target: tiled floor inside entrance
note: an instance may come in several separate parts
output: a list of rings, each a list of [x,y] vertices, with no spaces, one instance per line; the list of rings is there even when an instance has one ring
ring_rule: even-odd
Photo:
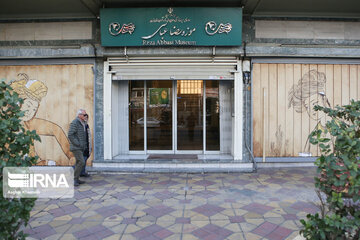
[[[133,239],[177,239],[181,240],[194,239],[224,239],[249,240],[266,239],[273,240],[292,239],[296,237],[301,226],[298,220],[305,218],[306,214],[318,211],[317,207],[312,203],[319,202],[314,191],[314,182],[313,178],[316,173],[316,168],[283,168],[281,169],[261,169],[254,173],[218,173],[200,174],[178,173],[161,173],[94,175],[86,179],[87,183],[82,185],[76,189],[75,197],[71,199],[53,200],[49,199],[38,199],[32,212],[30,223],[25,232],[29,234],[31,239]]]

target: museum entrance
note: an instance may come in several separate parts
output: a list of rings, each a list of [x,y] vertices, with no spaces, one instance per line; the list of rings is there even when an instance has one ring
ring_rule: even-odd
[[[129,81],[129,151],[143,151],[147,153],[173,154],[178,153],[190,154],[188,153],[199,154],[208,151],[220,151],[219,102],[219,81],[187,80],[179,80],[175,81],[169,80],[151,80],[147,81]]]

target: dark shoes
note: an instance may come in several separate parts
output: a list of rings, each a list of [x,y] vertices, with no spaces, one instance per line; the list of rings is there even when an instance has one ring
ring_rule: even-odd
[[[81,184],[85,183],[85,181],[79,180],[74,180],[74,186],[79,186]]]
[[[79,175],[82,177],[89,177],[91,176],[87,173]]]

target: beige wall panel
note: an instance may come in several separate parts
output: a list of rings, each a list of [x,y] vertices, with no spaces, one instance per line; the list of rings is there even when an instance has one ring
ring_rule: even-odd
[[[342,69],[341,65],[334,65],[334,96],[333,94],[334,100],[333,107],[337,105],[342,105]]]
[[[313,111],[313,107],[317,104],[333,107],[337,105],[348,104],[351,99],[359,100],[360,94],[360,69],[359,65],[305,64],[254,64],[253,80],[254,94],[253,102],[254,132],[253,137],[254,155],[257,157],[262,157],[263,136],[265,137],[266,153],[266,157],[284,156],[299,156],[299,153],[310,154],[317,157],[320,153],[318,146],[309,145],[308,138],[310,132],[323,127],[328,119],[320,112]],[[265,98],[265,115],[263,114],[262,99],[262,92],[265,88],[267,95]],[[265,136],[263,132],[263,119],[265,122]],[[281,135],[283,138],[280,142]]]
[[[286,128],[285,135],[285,156],[294,156],[294,108],[290,106],[289,105],[287,99],[288,101],[288,96],[290,91],[294,84],[294,65],[292,64],[285,64],[285,92],[286,96],[285,99],[281,99],[286,103],[286,114],[285,112],[286,117],[285,128]]]
[[[0,41],[15,41],[38,40],[62,40],[85,39],[92,39],[92,22],[88,21],[84,21],[82,22],[54,22],[32,23],[4,23],[0,24]]]
[[[277,38],[286,38],[287,36],[286,31],[282,30],[286,27],[286,24],[284,22],[280,21],[266,21],[259,20],[255,21],[255,29],[256,29],[255,33],[255,37],[258,38],[273,38],[273,36],[277,36]]]
[[[263,115],[263,119],[261,120],[263,128],[263,140],[261,143],[262,148],[261,151],[262,156],[265,149],[265,153],[266,157],[269,150],[270,141],[268,132],[269,120],[269,65],[264,63],[261,67],[261,87],[262,93],[260,94],[264,97],[262,97],[262,103],[263,107],[264,108],[260,109]],[[262,144],[265,142],[265,145]]]
[[[42,142],[36,142],[34,150],[40,158],[39,165],[47,165],[55,162],[56,165],[74,165],[74,159],[69,149],[69,145],[67,135],[70,123],[75,117],[76,112],[78,108],[86,106],[86,109],[90,116],[93,116],[93,78],[92,65],[45,65],[41,66],[0,66],[0,78],[4,78],[12,82],[13,86],[17,92],[22,93],[22,97],[26,99],[22,107],[28,110],[28,113],[23,120],[26,128],[36,130],[41,138]],[[93,122],[90,118],[89,125],[93,132]],[[84,94],[87,92],[92,94]]]
[[[349,75],[350,69],[349,65],[341,65],[342,69],[342,105],[346,105],[349,104],[350,90],[350,80]]]
[[[323,89],[319,89],[319,91],[323,91],[325,94],[326,98],[322,101],[323,100],[321,96],[319,94],[318,97],[319,103],[323,102],[325,101],[327,107],[331,107],[330,103],[328,99],[332,94],[330,93],[331,91],[328,92],[327,88],[329,80],[328,81],[326,73],[327,69],[325,68],[329,65],[319,64],[318,67],[318,71],[319,73],[323,73],[325,77],[325,83],[323,87]],[[325,125],[327,118],[326,120],[326,115],[319,112],[317,112],[317,120],[318,124],[320,121],[321,125],[321,126]],[[316,154],[312,155],[315,156],[319,156],[320,154],[320,150],[318,146],[316,146]]]
[[[349,73],[350,83],[350,94],[349,98],[352,99],[357,99],[357,90],[358,86],[357,69],[357,65],[350,65]]]
[[[334,65],[326,65],[325,68],[326,80],[327,78],[326,85],[326,95],[331,107],[335,106],[334,105]]]
[[[309,148],[310,146],[308,143],[308,135],[310,130],[309,119],[309,115],[307,111],[303,110],[300,116],[301,116],[301,146],[303,146],[301,150],[301,152],[309,152]],[[310,72],[309,64],[302,64],[301,67],[301,79],[311,78],[310,77],[310,75],[309,70]],[[305,92],[310,91],[310,85],[306,85],[302,83],[302,97],[303,101],[307,102],[310,98],[309,96],[305,94]]]
[[[287,104],[283,100],[287,98],[286,93],[286,75],[285,64],[280,64],[279,63],[277,72],[278,74],[278,100],[277,98],[278,106],[278,118],[277,116],[278,122],[278,127],[279,129],[277,137],[277,141],[280,146],[279,148],[280,150],[280,154],[281,156],[285,155],[287,146],[285,142],[286,138],[286,116]]]
[[[268,98],[269,120],[271,119],[272,120],[268,122],[268,137],[270,144],[267,149],[267,155],[272,156],[279,156],[280,154],[279,144],[277,144],[278,141],[277,136],[279,132],[278,119],[277,120],[278,114],[278,107],[277,103],[278,93],[277,79],[278,81],[277,70],[277,64],[269,64],[269,91]]]
[[[318,112],[319,111],[314,111],[314,106],[319,104],[321,103],[323,98],[319,93],[323,93],[326,94],[326,80],[325,69],[324,65],[310,65],[310,70],[315,70],[318,74],[315,75],[313,81],[314,79],[316,82],[320,82],[324,83],[321,85],[317,85],[316,89],[315,96],[312,97],[313,101],[310,102],[310,125],[309,134],[316,129],[318,129],[320,125],[320,120],[319,118],[323,115]],[[310,147],[310,151],[312,156],[318,156],[318,147],[314,145],[310,144],[309,139],[308,137],[308,143]]]
[[[359,22],[352,22],[348,23],[347,22],[345,29],[345,39],[357,40],[360,39],[360,24],[357,23]]]
[[[5,41],[6,40],[6,36],[5,25],[4,24],[0,24],[0,41]]]
[[[360,36],[360,23],[358,22],[338,21],[340,22],[328,21],[302,21],[263,20],[255,20],[255,36],[256,38],[297,39],[330,39],[353,40],[358,40]]]
[[[254,65],[253,66],[253,85],[252,83],[253,91],[253,101],[254,107],[258,110],[253,112],[253,139],[254,139],[253,143],[254,155],[257,156],[261,156],[262,154],[263,129],[262,119],[263,119],[262,111],[263,107],[261,81],[261,64],[256,64]]]
[[[302,123],[301,118],[301,114],[296,111],[293,106],[290,107],[294,109],[294,156],[298,156],[299,152],[302,152],[303,150],[301,143],[302,130],[301,129]],[[299,81],[300,80],[302,76],[301,65],[299,64],[294,64],[294,83],[293,88],[298,85]],[[290,101],[289,98],[288,101]],[[289,94],[290,96],[290,91]]]
[[[63,22],[61,28],[62,26],[62,38],[63,40],[80,39],[91,39],[92,37],[92,23],[90,22],[79,22],[75,23],[71,22]]]
[[[34,40],[35,38],[35,30],[32,23],[24,23],[20,24],[13,23],[5,25],[6,29],[5,36],[6,36],[6,40],[4,41],[9,41]]]
[[[277,123],[276,140],[275,149],[277,149],[279,156],[285,156],[286,150],[288,146],[285,141],[286,137],[286,112],[287,108],[286,101],[283,99],[287,99],[286,90],[286,77],[285,64],[278,64],[277,67],[277,87],[278,91],[277,96]]]
[[[34,26],[34,30],[35,32],[34,37],[35,39],[33,40],[55,40],[62,39],[62,31],[60,23],[55,23],[57,22],[53,23],[37,23],[35,28]]]

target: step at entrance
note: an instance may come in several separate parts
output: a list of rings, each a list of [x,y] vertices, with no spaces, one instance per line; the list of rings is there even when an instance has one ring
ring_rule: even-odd
[[[198,160],[198,159],[197,155],[193,154],[150,154],[148,158],[146,159],[151,160],[170,160],[174,159],[179,160]]]

